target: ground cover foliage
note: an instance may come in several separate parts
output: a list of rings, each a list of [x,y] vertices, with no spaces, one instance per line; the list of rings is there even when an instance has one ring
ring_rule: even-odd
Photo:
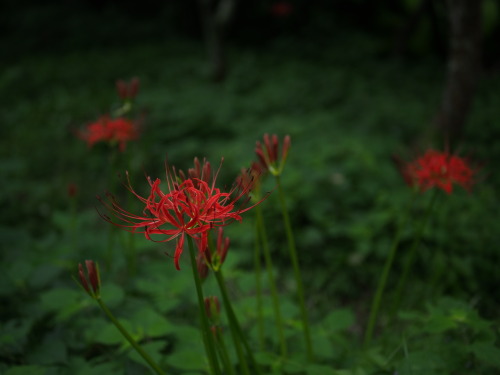
[[[176,271],[167,253],[172,254],[173,244],[157,244],[119,232],[111,254],[107,252],[109,227],[96,212],[96,196],[108,190],[132,205],[117,173],[128,169],[139,191],[145,175],[162,176],[165,158],[182,170],[190,167],[194,156],[207,157],[215,165],[224,157],[221,180],[228,185],[253,158],[254,144],[266,133],[292,136],[292,145],[282,179],[297,240],[317,359],[312,364],[305,361],[297,306],[291,296],[295,287],[285,253],[283,226],[268,225],[291,355],[286,361],[279,358],[270,299],[265,304],[267,352],[256,348],[256,358],[268,374],[490,374],[499,371],[497,273],[500,224],[497,166],[500,150],[493,140],[500,130],[497,120],[499,74],[490,74],[481,84],[460,152],[483,163],[478,182],[470,194],[457,188],[452,195],[441,194],[421,243],[402,307],[394,321],[389,318],[389,303],[383,304],[375,337],[369,348],[362,345],[373,293],[403,209],[411,195],[390,158],[395,153],[409,158],[415,148],[444,147],[442,140],[425,136],[441,93],[443,64],[431,60],[405,61],[378,56],[377,40],[353,33],[320,50],[304,46],[303,54],[296,53],[296,42],[282,37],[261,50],[234,46],[228,53],[232,68],[226,81],[215,85],[206,78],[203,45],[184,39],[106,49],[41,55],[4,66],[0,76],[1,112],[2,223],[0,229],[2,252],[0,372],[7,374],[147,374],[149,370],[88,296],[72,281],[78,263],[91,258],[101,263],[103,299],[125,325],[169,374],[203,374],[207,367],[199,332],[196,301],[187,258],[182,261],[183,271]],[[144,119],[140,140],[130,143],[111,169],[108,149],[100,144],[91,149],[74,134],[80,127],[117,105],[114,80],[138,76],[142,82],[135,115]],[[255,280],[252,267],[253,223],[251,218],[226,229],[233,241],[224,269],[237,313],[254,346],[257,338],[255,323]],[[414,234],[411,224],[402,235],[401,248],[389,278],[388,296],[396,284]],[[262,205],[268,224],[281,222],[274,192]],[[423,193],[412,208],[413,218],[421,217],[431,195]],[[206,295],[217,292],[214,279],[206,279]],[[73,200],[66,191],[71,183],[79,188]],[[134,242],[135,254],[123,252],[129,240]]]

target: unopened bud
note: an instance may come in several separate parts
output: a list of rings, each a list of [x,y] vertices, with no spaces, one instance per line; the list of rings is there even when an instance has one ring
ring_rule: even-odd
[[[220,318],[220,303],[217,297],[215,296],[210,296],[205,298],[204,303],[205,301],[205,309],[207,316],[212,322],[217,323],[219,322]]]
[[[78,273],[80,281],[82,286],[91,297],[96,298],[100,298],[100,290],[101,286],[99,270],[97,263],[92,260],[86,260],[85,263],[87,271],[87,275],[85,275],[84,269],[82,264],[80,263],[78,267]]]

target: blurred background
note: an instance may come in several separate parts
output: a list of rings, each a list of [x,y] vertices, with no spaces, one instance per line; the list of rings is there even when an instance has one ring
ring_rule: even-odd
[[[498,318],[498,281],[500,217],[498,210],[500,179],[496,168],[500,159],[500,2],[496,0],[274,1],[268,0],[130,1],[96,0],[48,1],[4,0],[0,6],[0,153],[1,271],[4,277],[0,287],[2,330],[0,360],[5,366],[42,363],[43,354],[27,355],[27,348],[36,353],[44,342],[66,341],[75,328],[67,319],[76,315],[81,321],[85,307],[77,296],[71,308],[58,302],[61,297],[51,291],[77,289],[70,277],[83,259],[101,260],[108,229],[96,212],[96,196],[111,191],[127,203],[134,204],[120,183],[126,169],[131,173],[133,187],[146,194],[145,175],[163,177],[165,159],[182,170],[191,167],[194,156],[207,157],[216,167],[223,156],[221,183],[227,185],[255,159],[254,146],[264,133],[292,136],[292,146],[282,180],[288,195],[313,318],[318,319],[335,306],[351,309],[356,322],[350,329],[357,335],[361,334],[373,290],[409,192],[393,161],[394,154],[407,161],[429,148],[452,151],[470,159],[479,172],[472,194],[458,188],[449,196],[442,193],[423,240],[411,286],[417,293],[408,306],[419,307],[418,299],[449,295],[474,305],[485,318]],[[140,87],[131,117],[141,123],[141,136],[111,161],[111,150],[102,144],[89,148],[77,135],[82,128],[120,105],[114,82],[138,76]],[[235,263],[244,269],[251,269],[252,234],[252,226],[227,228],[234,238]],[[173,267],[162,253],[171,251],[170,244],[157,246],[137,238],[137,272],[147,274],[150,259],[160,260]],[[123,270],[127,261],[116,257],[107,277],[126,291],[133,282]],[[268,222],[279,222],[280,213],[271,194],[265,208]],[[279,224],[269,226],[277,248],[285,233]],[[275,256],[285,276],[289,266],[283,251]],[[424,193],[414,209],[418,219],[429,198]],[[413,231],[403,234],[403,245],[411,243]],[[69,361],[70,353],[63,350],[59,361]],[[71,348],[76,354],[84,351],[80,342]],[[293,288],[284,275],[280,287]],[[396,263],[396,278],[404,257]]]

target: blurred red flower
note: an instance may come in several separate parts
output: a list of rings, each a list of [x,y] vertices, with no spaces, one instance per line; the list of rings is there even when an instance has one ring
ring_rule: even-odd
[[[96,143],[102,141],[112,143],[118,143],[120,151],[124,152],[127,142],[138,138],[138,130],[136,125],[131,121],[122,117],[114,118],[114,119],[107,116],[102,116],[95,122],[88,125],[85,130],[78,133],[79,137],[87,142],[88,146],[91,147]]]
[[[449,194],[453,191],[453,183],[462,186],[465,190],[470,191],[474,182],[473,178],[476,171],[472,168],[465,159],[445,152],[430,149],[423,155],[412,162],[408,163],[402,167],[401,172],[407,183],[411,186],[417,186],[422,192],[434,187],[437,187]]]
[[[102,215],[104,219],[132,232],[143,233],[147,239],[162,242],[177,239],[174,261],[175,267],[180,270],[179,259],[182,252],[186,234],[194,239],[202,253],[207,248],[208,232],[213,228],[227,225],[234,221],[242,221],[241,214],[256,205],[245,207],[248,200],[246,191],[242,190],[235,184],[229,192],[223,192],[215,186],[218,171],[213,177],[211,186],[206,181],[196,178],[189,178],[179,183],[178,177],[171,174],[167,166],[166,183],[168,191],[164,192],[160,189],[161,180],[157,178],[154,182],[148,177],[150,192],[149,197],[143,197],[136,193],[128,180],[128,188],[145,206],[142,214],[137,215],[124,210],[110,194],[108,204],[99,198],[112,215],[123,223],[114,223],[107,215]],[[164,235],[168,238],[161,240],[154,240],[151,235]]]
[[[130,80],[130,82],[127,82],[121,79],[116,81],[116,87],[118,95],[122,100],[130,100],[134,99],[138,92],[139,88],[140,80],[136,77],[135,77]]]
[[[279,17],[286,17],[290,15],[292,13],[293,9],[292,5],[289,2],[285,1],[280,1],[273,4],[272,5],[270,11],[274,16]]]

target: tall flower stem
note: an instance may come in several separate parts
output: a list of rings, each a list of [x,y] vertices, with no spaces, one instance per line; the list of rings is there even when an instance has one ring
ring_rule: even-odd
[[[395,315],[400,306],[402,295],[405,289],[409,274],[415,260],[415,257],[425,230],[425,228],[429,219],[438,194],[437,188],[433,193],[423,219],[417,229],[416,235],[412,244],[401,275],[396,288],[395,296],[393,304],[391,310],[391,318]]]
[[[105,259],[105,265],[107,270],[110,270],[112,266],[114,258],[114,248],[117,235],[116,226],[110,225],[108,230],[107,247]],[[113,147],[109,155],[108,162],[107,185],[109,191],[114,191],[118,156],[117,152],[116,147]]]
[[[100,297],[97,297],[96,300],[101,308],[111,321],[125,338],[153,370],[156,374],[161,375],[166,375],[163,371],[149,355],[148,353],[144,351],[142,347],[138,344],[128,332],[115,317]]]
[[[266,265],[273,304],[274,312],[280,345],[281,354],[284,359],[287,355],[287,346],[284,333],[284,327],[276,284],[274,277],[274,273],[272,259],[270,252],[268,240],[263,218],[261,207],[257,205],[256,210],[256,214],[257,226],[261,242]]]
[[[214,329],[214,334],[217,344],[217,346],[219,350],[219,354],[224,365],[227,375],[236,375],[236,374],[230,360],[228,353],[227,347],[224,340],[223,335],[219,327],[215,326]]]
[[[396,234],[393,240],[392,245],[387,258],[382,272],[379,278],[375,295],[372,304],[367,328],[365,332],[364,342],[364,346],[367,347],[372,339],[374,329],[377,319],[378,312],[389,273],[395,258],[399,245],[401,235],[405,228],[414,202],[415,192],[410,200],[407,208],[404,213],[404,217],[400,221],[398,225]]]
[[[128,233],[128,238],[126,238],[125,251],[125,258],[128,272],[131,277],[135,276],[137,272],[137,258],[136,237],[134,232]],[[122,153],[125,160],[125,164],[128,168],[127,170],[129,175],[133,169],[132,166],[131,159],[132,151],[127,153]],[[131,194],[126,194],[125,201],[127,205],[130,203]]]
[[[262,276],[261,253],[261,246],[259,242],[259,226],[257,220],[255,223],[255,236],[254,263],[255,272],[256,280],[256,294],[257,322],[259,345],[260,349],[264,351],[264,329],[263,314],[262,291]]]
[[[307,356],[310,362],[314,359],[314,356],[311,338],[308,317],[307,310],[305,304],[304,290],[294,237],[290,219],[287,208],[285,196],[281,183],[280,176],[277,174],[276,179],[278,190],[278,194],[283,216],[288,244],[290,257],[293,267],[297,290],[297,296],[299,301],[305,344],[306,344]]]
[[[375,326],[382,297],[384,291],[388,276],[397,252],[400,240],[401,234],[403,232],[408,216],[406,215],[404,220],[397,230],[396,234],[394,238],[388,257],[386,259],[383,270],[378,282],[376,292],[371,306],[369,319],[367,328],[365,332],[364,342],[364,346],[366,347],[369,345],[373,335],[373,331]]]
[[[241,347],[240,342],[243,344],[254,370],[252,374],[262,374],[259,367],[253,356],[253,352],[248,343],[235,314],[228,294],[222,271],[220,269],[214,272],[221,294],[228,319],[230,328],[232,333],[241,367],[244,374],[250,374],[246,360]]]
[[[210,329],[209,323],[205,311],[205,305],[201,283],[200,277],[197,268],[195,252],[192,240],[190,236],[187,236],[192,268],[195,284],[198,302],[203,341],[205,346],[205,349],[209,362],[211,373],[215,375],[222,375],[219,365],[215,350],[215,344],[213,335]]]

